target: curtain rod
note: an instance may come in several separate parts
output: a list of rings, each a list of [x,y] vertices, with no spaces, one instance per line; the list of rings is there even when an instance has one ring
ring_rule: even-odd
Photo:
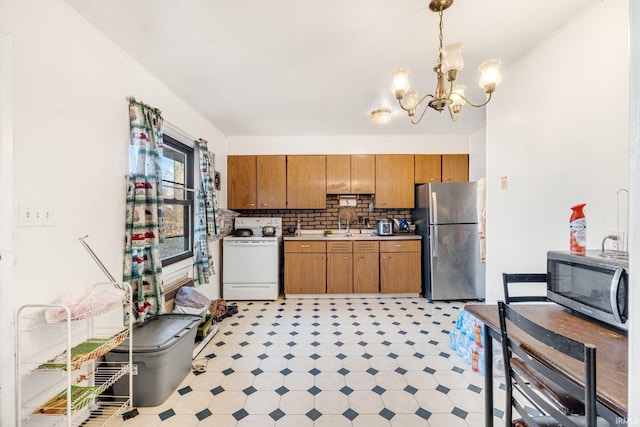
[[[200,138],[193,137],[192,135],[185,131],[183,129],[169,121],[165,119],[163,119],[163,125],[166,125],[174,131],[178,132],[180,133],[194,142],[197,142]]]
[[[178,132],[180,133],[194,142],[196,142],[203,138],[197,138],[193,136],[192,135],[170,121],[163,118],[163,125],[166,125],[174,131]],[[126,97],[127,102],[129,102],[133,101],[141,104],[146,105],[135,99],[135,97],[129,96]],[[151,107],[149,108],[153,108],[155,107]]]

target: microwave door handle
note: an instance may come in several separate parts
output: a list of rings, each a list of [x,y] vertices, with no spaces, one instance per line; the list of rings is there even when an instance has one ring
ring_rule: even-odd
[[[622,324],[623,322],[620,315],[618,311],[618,302],[617,304],[618,296],[618,291],[623,271],[623,268],[620,267],[615,270],[615,272],[611,282],[610,291],[610,302],[614,318],[618,323]]]

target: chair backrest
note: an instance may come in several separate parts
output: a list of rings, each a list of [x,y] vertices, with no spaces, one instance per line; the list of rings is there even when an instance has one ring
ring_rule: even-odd
[[[597,407],[602,407],[596,403],[596,347],[582,343],[547,329],[518,313],[516,306],[510,306],[499,300],[498,305],[507,385],[506,420],[510,424],[513,408],[529,427],[548,425],[551,418],[564,427],[594,427],[608,424],[604,420],[597,417]],[[512,362],[516,355],[518,363],[535,372],[537,381],[547,381],[554,386],[559,387],[569,396],[584,403],[584,417],[568,416],[562,409],[543,397],[534,385],[530,384],[520,374],[520,369],[513,369]],[[579,385],[569,378],[544,362],[535,349],[541,349],[540,342],[578,361],[584,368],[584,386]],[[533,417],[525,410],[523,403],[513,397],[515,388],[545,417]],[[525,345],[513,337],[512,333],[507,329],[508,321],[520,330],[519,337]]]
[[[512,296],[510,292],[510,288],[525,283],[547,283],[547,277],[546,273],[517,273],[513,274],[507,273],[503,273],[504,302],[508,304],[515,302],[548,301],[547,297],[542,295],[535,296],[531,295],[523,296]]]

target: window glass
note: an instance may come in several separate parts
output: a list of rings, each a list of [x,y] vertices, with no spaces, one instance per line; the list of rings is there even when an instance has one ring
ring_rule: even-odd
[[[194,211],[193,205],[194,195],[192,190],[194,173],[193,164],[193,149],[164,134],[163,155],[161,159],[163,178],[164,211],[165,231],[165,239],[160,245],[160,251],[164,266],[193,256],[193,244],[192,240]]]

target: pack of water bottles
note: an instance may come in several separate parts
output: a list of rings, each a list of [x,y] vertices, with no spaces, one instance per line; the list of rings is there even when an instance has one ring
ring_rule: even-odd
[[[483,330],[483,324],[476,318],[465,310],[462,309],[456,321],[456,327],[449,332],[450,344],[450,348],[459,356],[463,359],[464,363],[471,366],[472,370],[484,376],[485,356],[485,346]],[[501,347],[499,343],[493,342],[493,371],[494,375],[504,375],[504,367]]]

